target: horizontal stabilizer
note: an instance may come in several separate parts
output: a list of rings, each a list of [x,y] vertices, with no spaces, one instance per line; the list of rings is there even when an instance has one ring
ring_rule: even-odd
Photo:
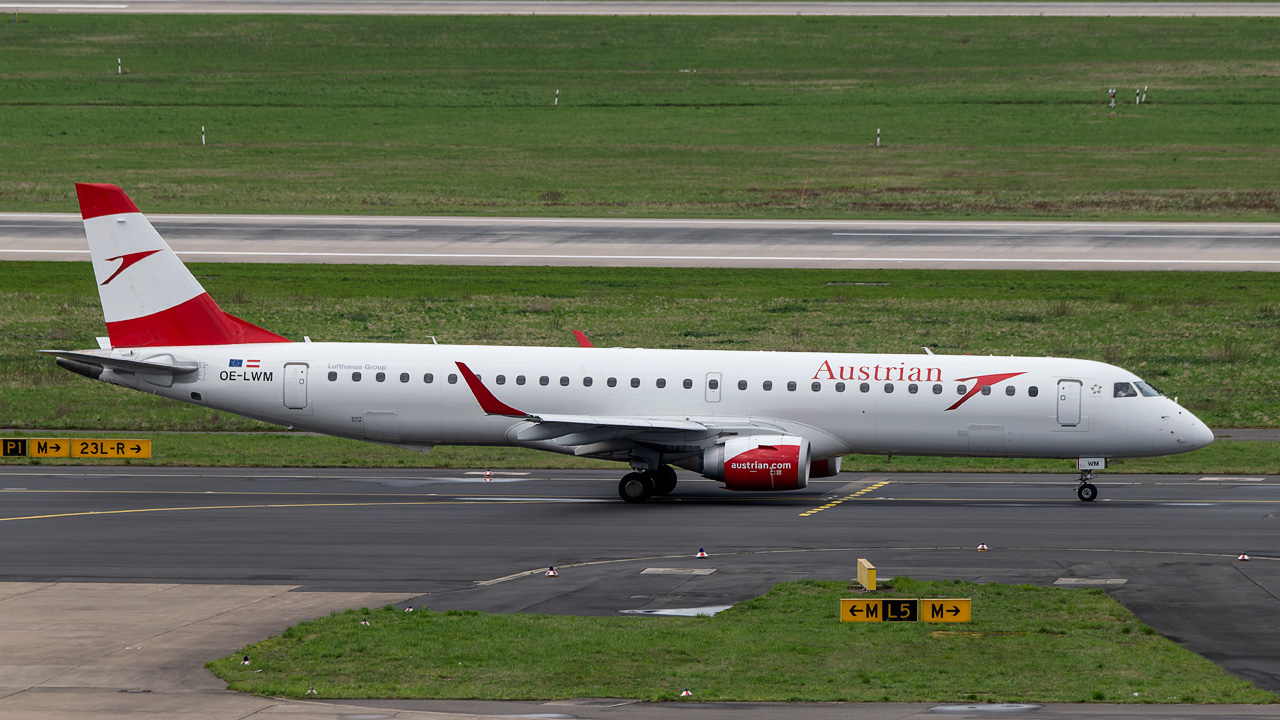
[[[39,352],[81,363],[119,371],[152,375],[165,375],[178,376],[196,372],[199,366],[193,362],[173,363],[132,360],[84,351],[40,350]]]

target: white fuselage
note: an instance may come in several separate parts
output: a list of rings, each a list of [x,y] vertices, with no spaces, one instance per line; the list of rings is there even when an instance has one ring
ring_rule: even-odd
[[[815,460],[849,453],[1061,458],[1158,456],[1189,451],[1210,444],[1213,435],[1198,418],[1166,396],[1137,394],[1119,397],[1118,383],[1138,384],[1139,378],[1121,368],[1093,361],[1054,358],[577,348],[462,346],[355,343],[270,343],[114,350],[112,356],[199,363],[199,372],[177,378],[171,385],[108,371],[101,379],[176,399],[304,430],[422,449],[435,445],[517,445],[559,452],[575,452],[565,443],[515,438],[529,423],[520,418],[485,414],[455,364],[466,363],[501,402],[528,412],[620,416],[701,421],[739,418],[809,439]]]

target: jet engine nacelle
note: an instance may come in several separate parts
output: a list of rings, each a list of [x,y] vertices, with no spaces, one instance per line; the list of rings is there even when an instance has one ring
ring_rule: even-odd
[[[807,487],[810,470],[810,442],[798,436],[762,435],[731,438],[723,444],[705,449],[702,460],[702,473],[705,477],[725,483],[725,487],[730,490],[773,491],[801,489]]]

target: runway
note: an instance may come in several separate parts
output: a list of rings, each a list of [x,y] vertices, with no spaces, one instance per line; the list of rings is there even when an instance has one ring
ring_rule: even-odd
[[[185,261],[314,263],[799,268],[961,268],[980,269],[1280,271],[1280,224],[877,221],[837,220],[795,221],[636,219],[185,215],[148,215],[149,219]],[[88,252],[78,214],[0,214],[0,260],[88,260]]]
[[[705,2],[532,0],[360,0],[354,3],[331,0],[112,0],[94,2],[53,0],[48,2],[20,2],[0,7],[25,12],[109,13],[293,14],[428,15],[721,15],[755,16],[778,15],[833,16],[1049,16],[1072,17],[1106,16],[1121,17],[1280,17],[1280,5],[1273,3],[1223,2],[858,2]]]
[[[1274,529],[1280,514],[1280,477],[1099,476],[1100,500],[1079,503],[1068,475],[843,475],[792,493],[729,493],[684,472],[675,494],[640,507],[616,499],[617,474],[594,471],[509,471],[486,481],[480,471],[8,467],[0,468],[0,583],[87,583],[85,591],[125,583],[298,587],[295,592],[372,592],[433,609],[607,615],[729,605],[762,593],[777,582],[802,578],[843,579],[854,576],[858,556],[873,560],[882,576],[1104,587],[1158,631],[1265,688],[1280,691],[1280,626],[1271,621],[1280,611],[1280,551]],[[454,706],[405,705],[399,709],[460,711]],[[0,687],[12,684],[13,667],[0,665]],[[20,648],[0,648],[5,657],[23,657]],[[551,564],[561,572],[553,581],[542,575]],[[573,717],[602,717],[577,709]],[[693,557],[704,546],[710,558]]]

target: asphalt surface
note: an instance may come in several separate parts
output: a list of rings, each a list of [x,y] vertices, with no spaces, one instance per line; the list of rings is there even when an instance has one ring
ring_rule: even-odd
[[[1071,476],[975,475],[844,475],[789,494],[729,493],[685,474],[673,496],[637,507],[616,499],[616,474],[581,471],[498,473],[488,482],[480,472],[442,471],[13,467],[0,468],[0,582],[260,584],[298,586],[301,591],[400,593],[414,605],[445,609],[597,615],[729,605],[764,592],[776,582],[805,578],[851,578],[859,556],[875,562],[881,575],[1043,584],[1111,581],[1102,586],[1155,629],[1261,687],[1280,692],[1280,542],[1274,530],[1280,514],[1280,477],[1099,476],[1100,500],[1088,504],[1075,501]],[[874,485],[871,491],[809,516],[800,514]],[[543,577],[547,566],[557,566],[559,578]],[[693,557],[704,546],[711,558]]]
[[[185,261],[498,265],[849,268],[1004,268],[1012,269],[1280,271],[1280,224],[1029,222],[657,220],[615,219],[311,216],[148,215],[152,222]],[[88,260],[81,220],[77,214],[0,213],[0,260]]]
[[[55,2],[20,2],[0,7],[26,12],[117,13],[179,13],[425,15],[486,14],[521,15],[783,15],[838,16],[1056,16],[1205,17],[1280,16],[1280,5],[1273,3],[1219,2],[852,2],[636,2],[621,0],[586,2],[567,0],[533,1],[472,0],[417,1],[405,0],[106,0],[97,3],[78,0]]]

